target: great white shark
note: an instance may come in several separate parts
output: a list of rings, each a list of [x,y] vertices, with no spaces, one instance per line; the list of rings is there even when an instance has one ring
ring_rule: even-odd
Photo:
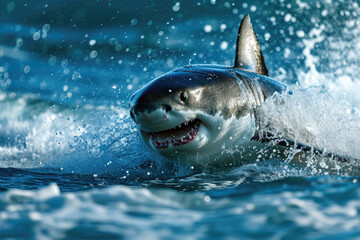
[[[169,159],[184,159],[185,161],[202,163],[212,161],[218,161],[230,156],[224,152],[240,154],[241,158],[254,158],[264,142],[269,141],[269,132],[264,130],[258,112],[259,106],[275,93],[281,93],[287,89],[285,85],[269,77],[262,52],[259,43],[248,15],[243,18],[238,32],[236,48],[235,63],[233,67],[214,65],[190,65],[172,71],[150,82],[131,96],[130,101],[130,114],[138,129],[139,134],[148,148]],[[294,145],[294,139],[278,140],[279,145]],[[298,149],[309,150],[314,148],[301,144],[295,144]]]

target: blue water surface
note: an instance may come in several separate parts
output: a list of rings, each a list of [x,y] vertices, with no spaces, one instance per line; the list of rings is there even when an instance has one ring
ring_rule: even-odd
[[[142,1],[80,0],[75,1],[59,0],[47,1],[5,0],[0,2],[0,238],[5,239],[358,239],[360,235],[360,201],[359,172],[356,159],[360,159],[359,145],[360,105],[359,89],[360,9],[358,1],[300,0],[231,1],[209,0],[190,1],[146,0]],[[297,137],[298,126],[303,125],[315,136],[317,143],[330,151],[355,159],[351,164],[333,166],[321,158],[306,157],[306,164],[292,164],[292,158],[254,158],[252,163],[241,164],[241,160],[235,158],[233,166],[213,167],[207,165],[191,166],[183,159],[176,162],[168,162],[149,152],[141,142],[128,112],[128,98],[139,88],[153,79],[175,68],[190,64],[218,64],[232,66],[234,58],[237,32],[241,19],[250,13],[271,77],[295,89],[293,96],[276,96],[284,102],[281,109],[274,108],[271,101],[265,104],[264,111],[281,126],[287,126]]]

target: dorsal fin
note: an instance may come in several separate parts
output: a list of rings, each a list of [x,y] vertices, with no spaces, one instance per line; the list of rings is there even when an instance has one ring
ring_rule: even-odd
[[[264,57],[263,57],[259,43],[254,31],[252,24],[251,24],[249,15],[246,15],[243,19],[239,28],[237,41],[235,61],[235,68],[241,68],[249,70],[263,75],[268,76],[268,71],[265,65]]]

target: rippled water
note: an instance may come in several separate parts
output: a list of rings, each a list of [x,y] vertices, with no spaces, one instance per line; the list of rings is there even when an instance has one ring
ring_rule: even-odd
[[[115,239],[123,238],[172,239],[256,239],[356,239],[359,235],[360,188],[358,184],[360,151],[360,126],[359,63],[360,40],[359,19],[360,9],[358,1],[304,0],[278,1],[223,1],[215,0],[193,1],[43,1],[8,0],[0,2],[0,188],[0,237],[5,238],[35,239],[84,238]],[[307,155],[303,164],[295,163],[292,150],[284,159],[272,158],[254,159],[253,163],[242,165],[239,159],[234,159],[233,167],[190,166],[184,161],[169,163],[148,152],[142,144],[128,113],[128,98],[140,87],[154,78],[177,67],[189,64],[233,64],[237,29],[244,14],[250,14],[271,76],[290,86],[292,94],[277,94],[266,102],[261,109],[264,120],[276,125],[279,132],[287,132],[300,141],[311,135],[312,145],[351,159],[350,163],[338,163],[329,158]]]

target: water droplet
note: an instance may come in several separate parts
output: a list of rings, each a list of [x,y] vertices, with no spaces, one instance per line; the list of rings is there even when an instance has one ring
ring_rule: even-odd
[[[131,26],[135,26],[138,22],[139,21],[135,18],[131,20],[130,24]]]
[[[24,73],[29,73],[31,69],[29,65],[28,65],[24,67]]]
[[[180,10],[180,2],[176,2],[174,6],[172,8],[173,11],[176,12]]]
[[[96,44],[96,40],[93,39],[89,41],[89,44],[90,46],[94,46]]]
[[[204,31],[208,33],[212,31],[212,26],[208,24],[209,25],[205,25],[204,27]]]
[[[228,42],[224,41],[222,43],[221,41],[220,48],[222,50],[226,50],[228,47]]]
[[[40,32],[35,32],[33,35],[33,40],[36,41],[40,38]]]
[[[90,52],[90,58],[96,58],[97,56],[97,52],[98,51],[94,50]]]

